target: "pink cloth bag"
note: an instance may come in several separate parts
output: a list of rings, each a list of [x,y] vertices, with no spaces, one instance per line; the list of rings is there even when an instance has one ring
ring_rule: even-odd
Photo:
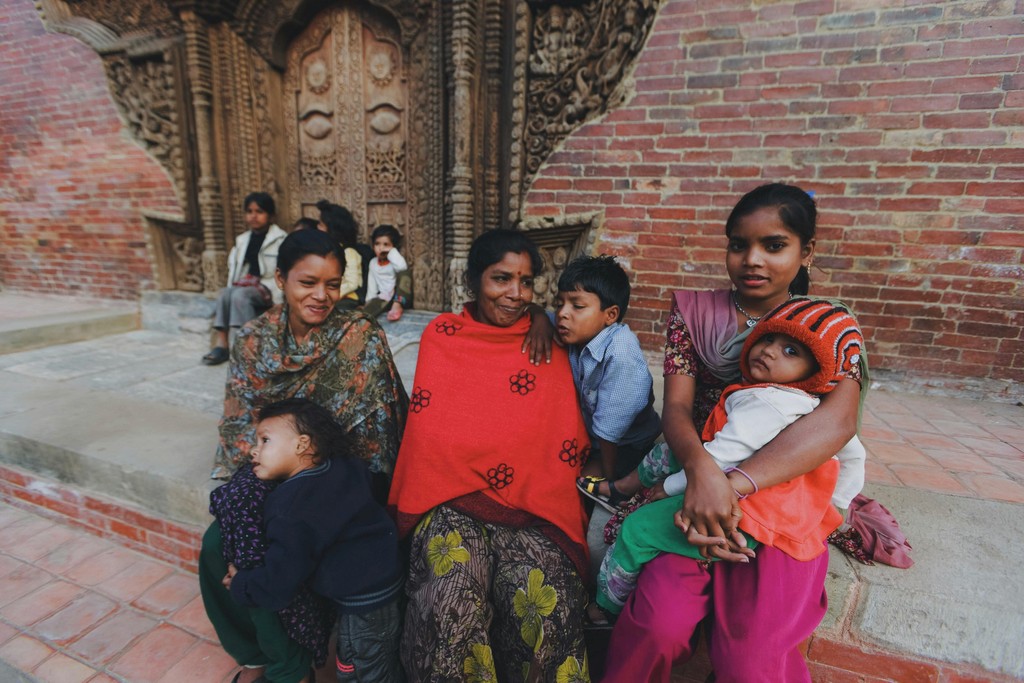
[[[909,555],[910,545],[895,518],[883,505],[858,493],[850,505],[847,522],[859,532],[863,540],[863,548],[866,554],[874,560],[898,568],[910,568],[914,563]]]

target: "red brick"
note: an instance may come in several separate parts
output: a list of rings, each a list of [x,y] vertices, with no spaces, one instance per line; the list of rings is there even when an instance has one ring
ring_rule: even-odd
[[[808,656],[813,661],[845,671],[877,677],[884,681],[913,681],[921,683],[938,680],[939,670],[934,664],[919,662],[881,651],[869,649],[816,637],[812,642]]]

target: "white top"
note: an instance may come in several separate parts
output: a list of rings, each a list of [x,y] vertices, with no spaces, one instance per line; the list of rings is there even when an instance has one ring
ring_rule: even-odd
[[[369,266],[366,299],[368,301],[378,298],[388,302],[393,297],[398,273],[407,270],[407,263],[397,248],[393,248],[388,253],[387,257],[388,263],[382,266],[377,257],[372,259]]]
[[[278,248],[288,233],[275,224],[271,224],[258,253],[261,283],[271,292],[273,303],[282,303],[283,295],[276,283],[275,276],[277,265]],[[247,230],[238,236],[228,256],[228,286],[242,278],[248,271],[245,266],[245,256],[253,230]]]
[[[777,386],[767,386],[736,390],[725,400],[727,422],[711,441],[703,446],[722,469],[739,465],[770,441],[787,426],[813,410],[820,403],[820,399],[803,391]],[[854,436],[835,456],[839,460],[840,468],[832,503],[845,510],[864,485],[866,452],[858,437]],[[670,496],[685,493],[686,475],[681,471],[669,476],[664,482],[665,493]]]

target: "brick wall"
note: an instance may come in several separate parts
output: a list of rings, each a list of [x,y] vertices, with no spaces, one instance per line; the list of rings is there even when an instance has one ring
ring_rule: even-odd
[[[172,184],[158,164],[128,138],[110,95],[100,58],[90,47],[67,35],[46,33],[32,0],[0,0],[0,243],[0,284],[11,289],[118,299],[135,299],[141,289],[151,288],[154,278],[141,209],[178,212]]]
[[[0,500],[14,506],[74,527],[192,571],[196,572],[203,529],[162,519],[148,512],[119,501],[87,492],[70,485],[41,477],[22,469],[0,465]]]
[[[844,298],[858,311],[880,379],[1014,400],[1024,399],[1024,266],[1024,65],[1024,2],[1011,0],[866,3],[860,0],[778,2],[667,0],[661,7],[648,42],[637,63],[627,104],[575,132],[541,170],[526,200],[530,215],[552,215],[604,208],[605,220],[598,250],[619,255],[636,276],[629,321],[653,355],[660,348],[669,292],[677,288],[705,288],[725,285],[723,221],[740,194],[766,181],[786,181],[815,191],[820,211],[817,269],[812,272],[813,293]]]

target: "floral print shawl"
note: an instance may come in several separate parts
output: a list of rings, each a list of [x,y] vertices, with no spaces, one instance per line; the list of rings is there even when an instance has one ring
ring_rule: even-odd
[[[243,327],[235,340],[227,383],[223,417],[219,425],[220,440],[211,477],[226,480],[243,462],[248,462],[250,450],[255,441],[255,418],[260,408],[279,400],[295,397],[307,398],[328,409],[355,438],[360,447],[358,451],[373,473],[391,477],[408,409],[408,398],[397,372],[384,332],[375,320],[358,311],[334,309],[322,325],[314,329],[305,343],[298,344],[289,330],[287,303],[272,308]]]

